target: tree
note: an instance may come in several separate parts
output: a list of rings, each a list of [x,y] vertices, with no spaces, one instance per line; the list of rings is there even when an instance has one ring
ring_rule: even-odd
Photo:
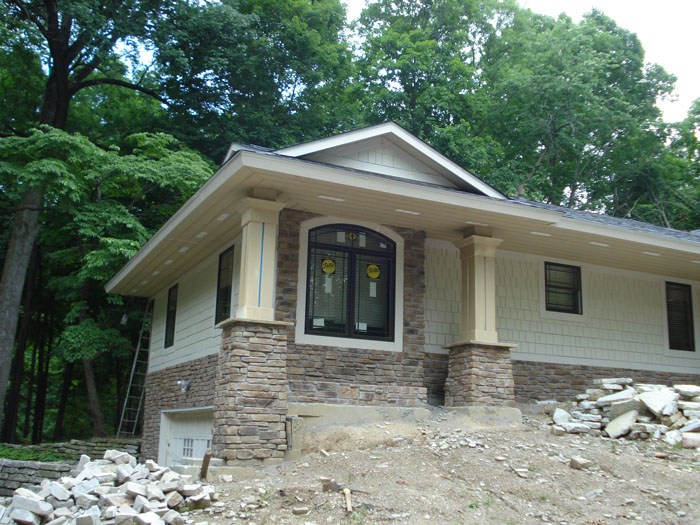
[[[10,21],[2,20],[10,27],[22,27],[27,34],[25,42],[34,45],[33,51],[49,69],[43,84],[41,106],[38,112],[38,122],[61,129],[66,126],[71,101],[78,92],[89,87],[104,85],[116,85],[158,96],[151,90],[112,74],[118,55],[116,49],[117,44],[122,44],[136,51],[138,42],[148,39],[158,18],[165,16],[172,8],[172,3],[149,0],[106,1],[80,0],[60,4],[54,0],[43,2],[36,0],[2,0]],[[20,300],[30,256],[39,228],[39,215],[47,181],[41,178],[36,178],[22,186],[16,203],[12,228],[0,281],[0,407],[4,406],[10,363],[19,313]]]
[[[170,137],[157,134],[138,134],[127,139],[122,149],[101,149],[82,136],[48,128],[26,137],[0,138],[0,176],[24,184],[45,185],[48,204],[42,214],[47,225],[42,234],[42,244],[50,255],[47,262],[51,267],[51,277],[48,286],[53,292],[55,300],[66,304],[66,311],[57,334],[59,355],[69,362],[81,361],[84,370],[94,435],[105,435],[105,430],[93,368],[94,361],[104,354],[115,356],[129,354],[130,340],[119,330],[119,320],[124,313],[121,297],[107,297],[103,285],[142,245],[170,211],[193,193],[212,173],[211,165]],[[153,214],[152,201],[158,201],[164,206]]]

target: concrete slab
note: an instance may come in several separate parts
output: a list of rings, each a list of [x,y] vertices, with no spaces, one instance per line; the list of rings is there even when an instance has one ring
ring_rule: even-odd
[[[288,403],[288,415],[302,417],[306,431],[330,425],[359,424],[388,421],[411,421],[428,418],[432,415],[428,409],[416,407],[355,406],[313,403]]]
[[[518,424],[522,423],[522,414],[520,410],[514,407],[478,406],[472,406],[470,407],[449,407],[447,410],[453,411],[462,414],[479,423],[486,422],[491,423],[514,424]]]

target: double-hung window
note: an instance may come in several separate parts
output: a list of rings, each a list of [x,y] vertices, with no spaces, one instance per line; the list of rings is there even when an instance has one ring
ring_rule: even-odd
[[[305,333],[328,336],[389,341],[394,341],[395,283],[396,245],[392,240],[372,230],[352,225],[334,224],[317,227],[309,231],[306,307],[305,316]]]
[[[545,284],[546,310],[556,312],[582,315],[581,275],[581,267],[549,262],[545,262]]]
[[[692,297],[692,290],[691,285],[671,282],[666,282],[666,305],[668,325],[669,343],[670,350],[691,351],[695,351],[695,346],[693,320]]]
[[[178,290],[178,285],[175,285],[168,290],[166,317],[165,340],[164,347],[167,348],[174,345],[174,340],[176,317]]]
[[[215,325],[229,318],[231,313],[231,302],[233,278],[234,254],[234,247],[232,246],[220,254],[219,259],[216,300],[215,321]]]

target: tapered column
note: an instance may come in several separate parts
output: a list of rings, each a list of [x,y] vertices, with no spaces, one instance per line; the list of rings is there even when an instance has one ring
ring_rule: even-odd
[[[284,207],[284,203],[254,198],[247,198],[243,200],[241,257],[239,298],[236,318],[266,321],[274,321],[275,279],[275,273],[277,253],[277,233],[280,210]]]
[[[460,250],[462,285],[462,317],[459,341],[466,341],[488,343],[498,343],[498,335],[496,329],[496,298],[495,255],[497,246],[503,243],[501,239],[477,235],[470,235],[455,243]]]

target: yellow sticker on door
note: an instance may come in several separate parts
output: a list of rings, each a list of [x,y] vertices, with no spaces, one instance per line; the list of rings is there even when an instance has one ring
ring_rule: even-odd
[[[322,270],[325,274],[330,275],[334,273],[336,268],[335,262],[331,259],[324,259],[321,264],[321,266]]]
[[[380,275],[380,267],[376,264],[368,264],[366,270],[367,276],[371,279],[378,279]]]

